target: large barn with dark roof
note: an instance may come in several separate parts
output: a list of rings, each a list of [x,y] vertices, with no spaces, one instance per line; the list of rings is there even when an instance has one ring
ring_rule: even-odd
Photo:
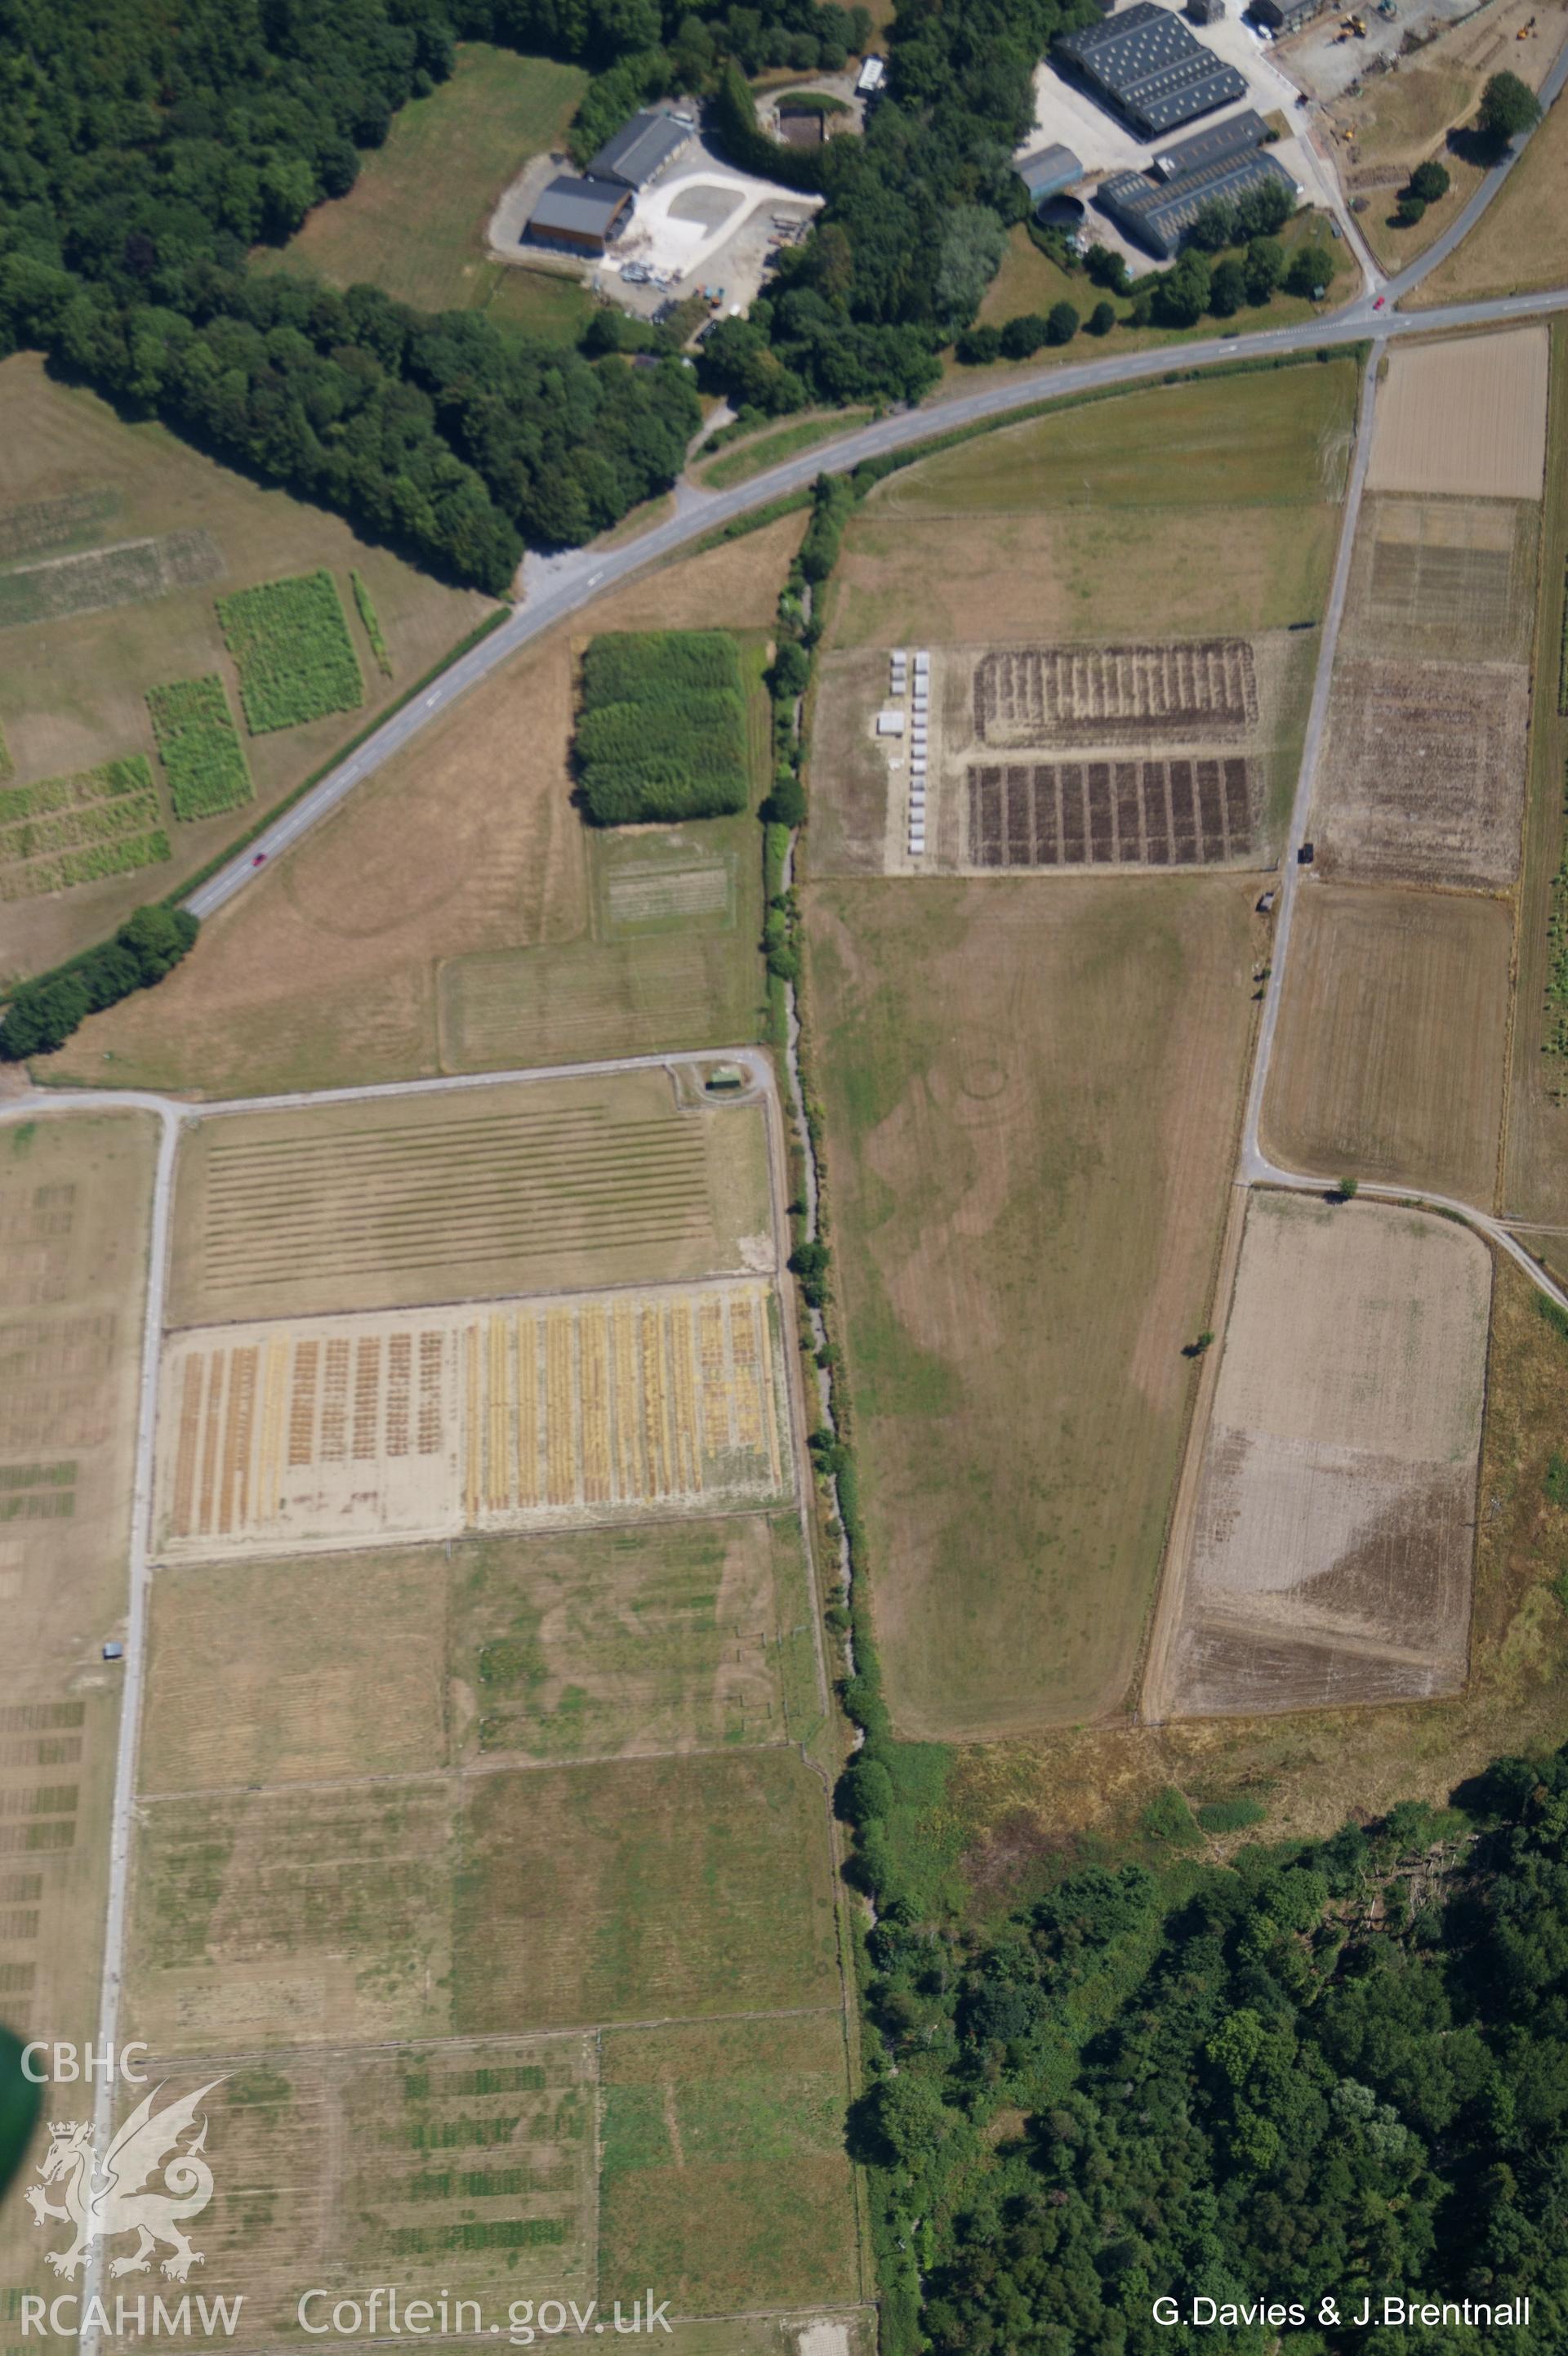
[[[1135,0],[1135,4],[1055,40],[1052,57],[1070,67],[1100,100],[1147,138],[1158,138],[1181,124],[1247,96],[1247,82],[1238,69],[1215,56],[1194,37],[1179,16],[1155,0]]]

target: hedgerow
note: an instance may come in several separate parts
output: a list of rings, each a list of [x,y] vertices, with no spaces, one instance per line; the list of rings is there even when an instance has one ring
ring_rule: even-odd
[[[385,677],[392,677],[392,666],[389,649],[368,587],[358,570],[351,570],[350,580],[357,609],[380,670]]]
[[[336,712],[359,708],[364,700],[364,684],[338,593],[330,573],[324,570],[261,585],[215,601],[226,644],[238,667],[246,723],[252,735],[298,725]]]
[[[175,682],[147,691],[147,701],[159,755],[167,776],[174,813],[178,820],[192,821],[231,809],[252,798],[252,782],[220,677],[209,674],[197,680]]]
[[[745,699],[736,643],[725,632],[612,634],[592,641],[583,665],[584,703],[577,728],[575,750],[583,801],[593,822],[603,825],[677,820],[738,812],[749,802]]]
[[[198,935],[198,920],[187,910],[154,906],[137,909],[112,937],[58,972],[17,987],[0,1023],[0,1059],[16,1061],[56,1051],[72,1034],[88,1013],[109,1007],[136,991],[155,985],[186,956]]]

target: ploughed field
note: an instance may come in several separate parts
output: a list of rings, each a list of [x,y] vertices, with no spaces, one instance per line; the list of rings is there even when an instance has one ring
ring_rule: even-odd
[[[1257,1193],[1251,1202],[1201,1469],[1190,1560],[1172,1567],[1180,1616],[1167,1661],[1157,1646],[1146,1706],[1154,1717],[1305,1709],[1359,1702],[1418,1699],[1457,1691],[1465,1683],[1491,1274],[1488,1248],[1462,1226],[1396,1206]]]

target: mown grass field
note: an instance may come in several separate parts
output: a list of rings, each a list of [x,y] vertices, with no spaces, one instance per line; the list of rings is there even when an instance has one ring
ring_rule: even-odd
[[[454,1911],[453,2026],[476,2032],[837,2005],[839,1982],[822,1783],[795,1752],[780,1749],[485,1774],[469,1784]]]
[[[795,1517],[752,1515],[519,1541],[488,1538],[457,1553],[452,1676],[465,1713],[462,1739],[471,1756],[564,1760],[810,1740],[820,1716],[804,1558]]]
[[[1530,292],[1562,284],[1568,272],[1568,117],[1554,105],[1531,137],[1524,153],[1474,230],[1407,299],[1412,310],[1491,295]]]
[[[1248,635],[1315,621],[1328,591],[1359,377],[1352,361],[1135,390],[1104,402],[1073,404],[963,444],[891,477],[854,513],[828,597],[829,647],[918,645],[928,640],[1003,644],[1052,637]]]
[[[705,2314],[732,2299],[751,2308],[845,2304],[859,2292],[849,2168],[844,2147],[843,2116],[848,2092],[842,2025],[835,2013],[822,2012],[795,2018],[610,2031],[602,2040],[602,2298],[628,2300],[649,2282],[669,2287],[679,2308]]]
[[[496,200],[531,157],[559,145],[589,79],[580,68],[480,43],[460,47],[453,75],[428,98],[413,100],[396,115],[384,145],[364,156],[358,179],[347,197],[318,206],[286,249],[257,254],[260,267],[310,272],[334,286],[373,284],[400,300],[432,311],[480,308],[547,340],[573,343],[591,313],[591,298],[577,279],[545,268],[509,267],[489,258],[485,231]]]
[[[365,712],[331,712],[246,742],[257,807],[266,808],[325,763],[361,722],[429,668],[490,610],[489,600],[444,587],[357,538],[343,520],[218,466],[152,422],[125,423],[91,391],[51,380],[35,357],[14,355],[0,369],[6,432],[0,451],[0,727],[18,787],[156,752],[148,691],[218,676],[233,713],[240,711],[238,678],[223,640],[214,599],[272,580],[325,568],[344,598],[355,568],[369,587],[389,650],[390,678],[376,669],[357,615],[347,625],[373,688]],[[221,794],[182,787],[177,812],[160,764],[153,771],[168,857],[148,870],[107,875],[8,907],[0,977],[36,971],[110,932],[140,900],[169,892],[219,851],[255,810],[234,811],[237,772]]]
[[[907,1735],[976,1739],[1117,1712],[1125,1706],[1158,1562],[1192,1369],[1181,1353],[1205,1322],[1253,1021],[1251,879],[812,883],[805,893],[808,965],[848,1373],[875,1583],[872,1601],[896,1724]]]
[[[735,1044],[758,1034],[763,1011],[759,830],[750,815],[603,842],[577,813],[570,760],[575,650],[598,629],[722,626],[745,633],[753,788],[759,798],[769,784],[769,706],[760,685],[761,648],[805,520],[797,515],[618,592],[500,669],[386,766],[205,929],[197,965],[89,1023],[51,1066],[51,1074],[230,1093],[315,1087],[434,1073],[444,1067],[491,1068],[665,1048]],[[609,912],[621,864],[685,869],[732,862],[733,905],[652,927]],[[682,1003],[667,987],[671,962],[700,968]],[[257,770],[286,736],[251,740]],[[379,612],[395,646],[392,618],[379,592]]]

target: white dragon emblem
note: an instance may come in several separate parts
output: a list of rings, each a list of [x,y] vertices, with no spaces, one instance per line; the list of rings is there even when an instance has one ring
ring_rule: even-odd
[[[112,2277],[148,2271],[156,2249],[165,2244],[172,2251],[160,2268],[165,2276],[183,2282],[202,2256],[193,2249],[181,2225],[198,2215],[211,2199],[215,2181],[204,2154],[208,2123],[203,2116],[194,2141],[181,2153],[175,2147],[197,2120],[199,2107],[219,2079],[153,2113],[155,2087],[139,2103],[115,2135],[101,2163],[94,2150],[91,2122],[50,2122],[50,2143],[37,2168],[44,2187],[56,2182],[63,2188],[63,2203],[51,2203],[39,2185],[28,2187],[25,2195],[36,2222],[60,2221],[75,2227],[75,2242],[65,2253],[46,2252],[47,2262],[58,2275],[71,2277],[85,2266],[93,2245],[133,2232],[138,2237],[136,2249],[109,2264]],[[152,2183],[161,2169],[162,2186]]]

